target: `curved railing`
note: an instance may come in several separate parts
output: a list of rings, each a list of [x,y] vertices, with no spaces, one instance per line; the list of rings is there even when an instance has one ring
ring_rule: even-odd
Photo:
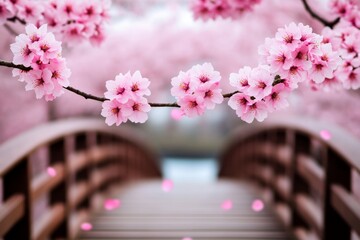
[[[234,135],[220,158],[221,164],[220,177],[237,178],[255,180],[269,194],[276,211],[280,217],[293,231],[298,239],[309,239],[310,236],[319,239],[332,240],[350,240],[352,230],[360,236],[360,200],[355,195],[351,185],[355,180],[354,175],[360,173],[360,141],[337,127],[307,119],[286,117],[281,119],[274,119],[262,124],[248,125],[238,130]]]
[[[43,125],[14,138],[0,146],[0,176],[2,180],[3,202],[0,206],[0,238],[13,240],[38,239],[70,239],[75,238],[81,223],[87,219],[89,213],[97,207],[109,188],[129,179],[161,177],[156,155],[144,144],[138,136],[134,136],[134,131],[123,127],[114,128],[106,126],[101,120],[89,119],[70,119]],[[48,162],[49,168],[33,177],[30,161],[40,149]],[[33,220],[34,208],[36,202],[45,196],[48,200],[48,209],[39,217]]]

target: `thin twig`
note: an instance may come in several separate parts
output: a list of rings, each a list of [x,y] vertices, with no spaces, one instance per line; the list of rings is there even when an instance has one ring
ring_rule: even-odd
[[[323,18],[313,11],[309,5],[307,1],[308,0],[301,0],[307,12],[315,19],[319,21],[324,25],[329,27],[332,28],[337,24],[339,23],[340,19],[341,18],[338,18],[332,21],[329,21]]]
[[[150,103],[148,104],[152,107],[175,107],[179,108],[180,106],[176,103]]]
[[[86,99],[90,99],[98,101],[103,102],[107,100],[110,100],[104,97],[101,97],[95,96],[91,94],[86,93],[75,88],[69,86],[67,87],[63,87],[66,89],[72,92],[85,98]]]
[[[17,21],[24,25],[26,25],[27,24],[25,20],[18,18],[20,17],[15,16],[11,18],[6,19],[11,22],[16,22]]]
[[[235,92],[224,94],[223,95],[224,98],[229,98],[238,93],[239,93],[239,91],[235,91]]]
[[[28,71],[33,69],[31,67],[27,67],[23,65],[18,65],[11,62],[7,62],[2,60],[0,60],[0,66],[4,66],[6,67],[19,69],[24,71]]]
[[[4,26],[7,31],[12,35],[14,36],[18,36],[20,34],[16,32],[11,26],[6,23],[5,22]]]
[[[101,97],[90,94],[87,93],[77,89],[70,86],[66,87],[63,88],[65,89],[76,94],[85,98],[85,99],[89,99],[101,102],[107,101],[108,99],[104,97]],[[0,66],[3,66],[12,68],[16,68],[25,71],[33,70],[32,69],[31,67],[26,67],[22,65],[17,65],[10,62],[5,62],[7,61],[0,60]],[[176,103],[150,103],[148,104],[152,107],[175,107],[179,108],[180,106]],[[235,92],[224,94],[223,95],[224,98],[229,98],[235,94],[240,92],[239,91],[235,91]]]

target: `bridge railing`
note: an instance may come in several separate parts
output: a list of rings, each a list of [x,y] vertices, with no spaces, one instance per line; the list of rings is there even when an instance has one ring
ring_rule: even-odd
[[[354,190],[351,185],[356,180],[355,175],[359,176],[360,170],[360,144],[359,140],[337,127],[307,119],[295,118],[284,118],[282,119],[275,119],[262,124],[248,125],[238,130],[234,135],[226,149],[220,157],[221,163],[220,177],[237,178],[254,180],[270,193],[275,210],[286,225],[294,232],[298,239],[309,239],[310,236],[318,239],[335,240],[350,240],[352,230],[360,236],[360,198],[354,194]],[[359,187],[360,182],[356,182]]]
[[[8,141],[0,146],[0,176],[2,180],[3,200],[0,206],[0,238],[13,240],[38,239],[70,239],[75,238],[82,222],[86,220],[89,214],[105,195],[107,189],[126,180],[136,178],[147,178],[160,177],[161,173],[157,164],[157,156],[129,129],[107,127],[101,120],[87,119],[71,119],[42,125]],[[46,150],[49,168],[33,177],[30,160],[38,149]],[[48,200],[48,208],[41,216],[34,220],[34,207],[37,201],[45,196]]]

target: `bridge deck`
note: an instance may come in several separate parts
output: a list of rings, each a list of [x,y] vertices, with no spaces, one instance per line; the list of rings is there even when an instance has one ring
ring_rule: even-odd
[[[180,240],[187,237],[194,240],[259,239],[292,239],[280,222],[278,222],[271,209],[267,206],[260,212],[253,211],[251,206],[253,201],[260,196],[252,186],[239,182],[222,180],[215,183],[199,183],[175,184],[173,189],[169,192],[163,192],[160,181],[144,181],[128,184],[122,187],[111,196],[121,200],[121,207],[112,211],[103,210],[94,215],[90,220],[93,226],[92,231],[82,231],[79,239],[138,239],[155,239]],[[231,200],[233,204],[232,209],[224,210],[220,205],[226,200]]]

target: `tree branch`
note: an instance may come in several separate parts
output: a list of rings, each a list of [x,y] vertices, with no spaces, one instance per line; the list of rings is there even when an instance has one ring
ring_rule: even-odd
[[[7,62],[2,60],[0,60],[0,66],[4,66],[6,67],[19,69],[25,71],[29,71],[33,69],[31,67],[27,67],[23,65],[18,65],[11,62]]]
[[[21,19],[16,16],[15,16],[11,18],[6,19],[9,20],[7,21],[14,22],[19,21],[21,24],[26,25],[27,24],[26,21]]]
[[[91,94],[86,93],[75,88],[69,86],[67,87],[63,87],[66,89],[69,91],[70,91],[85,98],[86,99],[90,99],[98,101],[103,102],[107,100],[110,100],[104,97],[101,97],[95,96]]]
[[[341,18],[338,18],[332,21],[329,21],[323,18],[313,11],[309,5],[307,1],[308,0],[301,0],[307,12],[315,19],[321,22],[324,26],[328,26],[328,27],[332,28],[339,23],[340,19]]]
[[[63,88],[65,89],[76,94],[85,98],[85,99],[89,99],[101,102],[107,101],[108,99],[104,97],[94,96],[96,95],[89,94],[78,89],[69,86]],[[19,69],[24,71],[28,71],[33,69],[30,67],[26,67],[23,65],[18,65],[11,63],[13,62],[8,62],[1,60],[0,61],[0,66],[2,66]],[[152,107],[175,107],[179,108],[180,107],[176,102],[174,103],[150,103],[148,104]],[[224,94],[223,95],[224,98],[229,98],[235,94],[240,92],[239,91],[235,91],[235,92]]]
[[[235,91],[231,93],[223,94],[224,99],[225,98],[229,98],[238,93],[241,93],[239,91]]]
[[[6,23],[5,22],[4,26],[7,31],[12,35],[14,36],[18,36],[20,34],[18,33],[10,26]]]

